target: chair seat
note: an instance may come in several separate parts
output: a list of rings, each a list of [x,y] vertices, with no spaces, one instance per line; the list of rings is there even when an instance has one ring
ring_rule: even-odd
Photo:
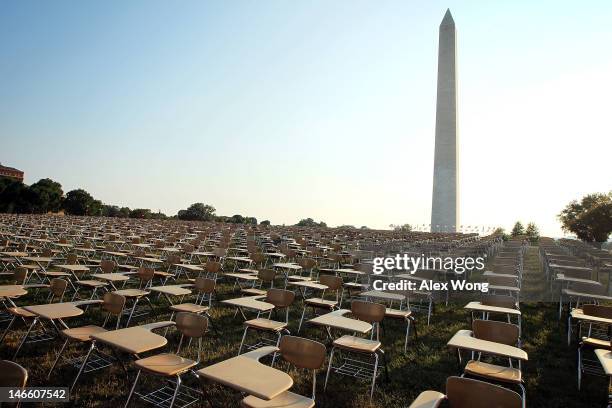
[[[467,364],[464,371],[465,374],[481,377],[497,381],[517,384],[522,382],[522,374],[519,369],[496,365],[474,360],[470,360]]]
[[[195,361],[172,354],[164,353],[137,360],[134,364],[140,369],[156,374],[167,376],[174,376],[183,372],[196,365]]]
[[[368,353],[372,353],[378,350],[382,346],[380,341],[366,339],[349,335],[345,335],[335,340],[333,343],[334,346],[347,350],[352,351]]]
[[[412,314],[413,313],[409,310],[402,310],[396,309],[386,308],[385,313],[385,317],[403,319],[409,318]]]
[[[106,283],[104,282],[99,281],[95,280],[80,280],[75,282],[78,283],[76,284],[83,286],[91,287],[94,288],[99,287],[106,286]]]
[[[587,337],[583,337],[582,340],[582,345],[587,346],[600,348],[604,348],[608,349],[610,346],[610,340],[605,340],[594,338]]]
[[[12,307],[8,309],[8,312],[12,315],[19,317],[34,318],[36,315],[20,307]]]
[[[333,309],[337,304],[338,302],[334,300],[328,300],[320,298],[309,298],[304,301],[304,303],[313,306],[317,307]]]
[[[84,326],[62,330],[62,335],[71,339],[82,342],[86,342],[91,340],[91,335],[106,332],[107,330],[101,327],[93,325]]]
[[[250,320],[243,322],[246,326],[255,328],[263,330],[279,331],[285,328],[288,324],[284,322],[275,321],[263,318],[258,318]]]
[[[173,311],[180,312],[201,313],[206,311],[209,310],[209,307],[204,305],[199,305],[192,303],[184,303],[182,304],[174,305],[169,308]]]
[[[267,293],[267,291],[259,289],[253,288],[247,288],[241,290],[241,293],[257,296],[262,295],[266,295]]]
[[[255,275],[259,273],[259,271],[255,269],[245,268],[241,268],[237,270],[240,272],[250,274],[255,274]]]
[[[253,396],[248,396],[241,401],[241,406],[247,408],[311,408],[315,406],[315,401],[307,397],[287,391],[273,399],[266,401]]]

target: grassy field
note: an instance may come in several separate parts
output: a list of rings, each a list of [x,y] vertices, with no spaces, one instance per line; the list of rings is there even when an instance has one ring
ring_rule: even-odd
[[[406,407],[423,389],[443,390],[446,377],[458,374],[456,358],[446,347],[446,343],[457,330],[469,328],[469,316],[463,309],[463,302],[455,305],[437,305],[430,327],[420,322],[418,342],[412,336],[407,354],[402,351],[405,325],[395,322],[387,323],[382,337],[383,347],[388,356],[389,382],[381,374],[372,402],[369,402],[368,384],[346,377],[332,375],[327,392],[323,392],[324,372],[318,374],[317,407]],[[566,345],[566,320],[557,321],[557,310],[555,304],[533,303],[522,303],[523,321],[523,345],[530,359],[523,367],[527,391],[527,405],[531,407],[602,407],[606,405],[607,381],[604,377],[586,376],[583,380],[583,389],[579,392],[576,385],[576,345]],[[100,407],[123,406],[134,376],[134,371],[130,369],[130,381],[118,364],[97,372],[83,375],[74,392],[71,407]],[[59,366],[47,382],[46,375],[61,344],[57,341],[25,345],[17,361],[30,371],[30,386],[45,385],[56,386],[69,384],[77,373],[74,368],[63,363]],[[222,328],[220,336],[210,331],[204,346],[203,365],[214,363],[233,356],[237,353],[242,333],[241,318],[231,309],[215,304],[212,314],[217,326]],[[535,248],[530,248],[526,257],[525,290],[544,285]],[[209,384],[207,393],[216,406],[232,407],[238,405],[241,397],[234,391],[215,384]],[[310,395],[310,374],[293,370],[288,371],[295,381],[294,391],[304,395]],[[0,347],[0,356],[10,359],[19,337],[13,333]],[[92,316],[101,323],[102,315],[91,309],[83,318],[68,320],[69,325],[90,324]],[[295,334],[301,311],[300,302],[291,310],[289,330]],[[148,376],[140,377],[140,390],[151,389],[162,384]],[[220,285],[218,299],[234,297],[231,285]],[[323,332],[307,327],[300,335],[323,340]],[[173,351],[178,343],[178,336],[172,331],[166,351]],[[161,320],[170,316],[161,305],[158,315],[145,321]],[[85,352],[85,347],[72,345],[68,354],[74,356]],[[199,388],[196,378],[187,377],[187,383]],[[147,406],[135,398],[132,406]]]

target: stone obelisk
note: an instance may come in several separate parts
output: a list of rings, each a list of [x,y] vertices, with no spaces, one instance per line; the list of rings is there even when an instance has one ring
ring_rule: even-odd
[[[459,227],[459,192],[458,169],[457,118],[456,57],[456,35],[455,24],[449,9],[447,10],[439,29],[439,44],[437,90],[434,170],[432,204],[431,227],[432,232],[456,232]]]

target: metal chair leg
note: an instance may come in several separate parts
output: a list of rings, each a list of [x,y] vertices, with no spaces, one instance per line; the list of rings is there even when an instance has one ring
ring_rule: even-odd
[[[60,359],[60,358],[66,347],[69,341],[69,339],[66,339],[61,348],[49,372],[47,376],[47,379],[49,379],[52,373]]]
[[[377,372],[378,364],[378,354],[374,353],[375,361],[375,363],[373,373],[371,389],[370,396],[370,402],[372,398],[375,386]]]
[[[304,305],[303,310],[300,321],[298,329],[298,334],[301,330],[301,328],[305,314],[306,309],[306,305]]]
[[[14,354],[12,359],[15,360],[20,350],[27,339],[34,326],[35,326],[38,321],[38,318],[36,317],[31,324],[28,329],[26,333],[22,339],[17,349]]]
[[[9,324],[5,330],[1,338],[0,339],[0,343],[2,343],[4,339],[10,330],[13,324],[16,319],[16,316],[13,316]]]
[[[70,389],[71,393],[74,388],[78,380],[84,369],[91,354],[95,347],[95,343],[93,340],[88,351],[82,363]]]
[[[141,370],[138,370],[138,371],[133,384],[129,393],[128,398],[124,406],[124,408],[127,408],[134,392],[141,372]]]
[[[335,347],[332,347],[332,352],[331,350],[330,358],[326,375],[324,387],[324,392],[326,389],[330,373],[332,366],[335,349]]]
[[[241,343],[239,349],[238,355],[242,354],[241,353],[242,348],[247,334],[248,328],[248,326],[245,326],[245,329],[242,338]]]
[[[176,398],[178,394],[179,389],[181,384],[181,380],[180,376],[177,376],[177,383],[171,402],[169,408],[172,408],[174,404]]]

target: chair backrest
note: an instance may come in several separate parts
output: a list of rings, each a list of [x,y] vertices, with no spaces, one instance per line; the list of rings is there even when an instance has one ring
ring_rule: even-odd
[[[126,302],[126,298],[122,295],[110,292],[104,293],[102,308],[110,314],[117,316],[120,316],[123,311]]]
[[[494,342],[513,346],[517,346],[520,331],[518,325],[504,322],[488,320],[480,320],[478,319],[473,321],[472,328],[474,337],[480,339]]]
[[[77,264],[77,255],[73,253],[70,253],[66,255],[66,264],[70,265],[74,265]]]
[[[42,256],[45,257],[52,257],[53,253],[53,251],[49,248],[43,248],[42,252]]]
[[[202,277],[197,277],[195,280],[195,287],[197,291],[201,294],[203,293],[206,294],[212,293],[215,289],[216,284],[215,280]]]
[[[180,256],[173,254],[167,257],[165,261],[166,266],[171,267],[172,265],[181,263],[181,261]]]
[[[383,320],[385,315],[386,309],[385,305],[372,302],[363,301],[359,300],[353,300],[351,303],[351,312],[353,316],[360,320],[365,321],[369,323],[377,323]]]
[[[6,360],[0,360],[0,387],[22,388],[26,385],[28,377],[28,373],[26,369],[14,362]]]
[[[27,269],[23,267],[17,267],[14,272],[14,279],[17,285],[22,285],[25,283],[27,276]]]
[[[137,273],[140,280],[141,285],[146,284],[151,281],[154,277],[155,273],[154,269],[149,267],[140,267]]]
[[[308,270],[312,269],[316,264],[316,262],[314,259],[310,258],[301,258],[297,260],[298,265],[300,265],[304,270]]]
[[[503,387],[482,381],[472,379],[452,376],[447,379],[446,388],[446,394],[450,408],[522,408],[522,401],[520,395],[513,391]]]
[[[297,367],[308,369],[320,369],[325,362],[326,356],[326,347],[322,343],[312,340],[295,336],[287,335],[282,337],[279,344],[280,352],[284,360],[285,360]]]
[[[255,266],[261,265],[264,261],[265,260],[265,256],[261,253],[260,252],[250,253],[250,258]]]
[[[60,299],[64,297],[63,296],[67,287],[68,283],[66,280],[58,278],[53,278],[50,283],[50,287],[49,287],[53,297],[59,297]]]
[[[591,304],[583,304],[582,309],[584,314],[601,318],[612,319],[612,306],[599,305]]]
[[[114,270],[116,266],[116,264],[114,261],[110,260],[102,260],[100,263],[100,268],[103,272],[104,273],[112,273]]]
[[[212,251],[217,258],[222,258],[226,256],[227,252],[227,247],[216,247],[218,248],[214,248],[213,251]]]
[[[515,298],[511,296],[505,295],[494,295],[484,295],[481,300],[481,304],[486,306],[490,306],[507,308],[516,309],[517,307]]]
[[[338,291],[342,286],[343,281],[341,277],[333,275],[320,275],[320,283],[328,287],[328,290],[333,291]]]
[[[260,269],[258,273],[258,278],[265,282],[271,282],[275,279],[276,275],[276,271],[271,269]]]
[[[198,314],[186,312],[179,312],[176,316],[176,327],[181,333],[183,335],[190,338],[200,338],[204,335],[207,330],[208,326],[208,319],[206,316]]]
[[[282,289],[277,289],[271,288],[266,293],[266,302],[273,304],[277,308],[285,308],[291,305],[295,298],[295,293],[291,291]]]
[[[205,268],[207,273],[211,273],[215,274],[219,272],[221,268],[221,263],[214,261],[208,261]]]

